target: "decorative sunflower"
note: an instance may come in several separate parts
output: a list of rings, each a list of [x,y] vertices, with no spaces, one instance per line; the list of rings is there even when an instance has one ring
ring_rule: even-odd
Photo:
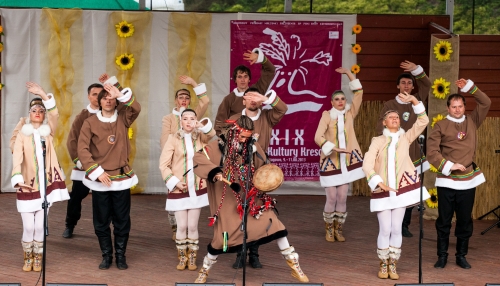
[[[126,53],[116,57],[116,64],[123,70],[128,70],[132,68],[134,66],[135,60],[133,56],[133,54],[128,54]]]
[[[0,25],[0,35],[3,35],[3,26]]]
[[[352,44],[352,52],[356,54],[360,53],[361,51],[361,46],[358,44]]]
[[[130,37],[134,34],[135,28],[134,30],[134,25],[125,21],[123,21],[115,25],[117,34],[119,37],[124,38]]]
[[[436,55],[436,59],[437,59],[441,62],[450,60],[450,57],[453,52],[452,47],[450,42],[446,41],[439,41],[434,47],[434,54]]]
[[[444,119],[444,116],[440,114],[437,114],[436,116],[432,118],[431,128],[433,128],[436,123]]]
[[[134,186],[130,187],[130,190],[133,191],[136,187],[138,185],[132,185]]]
[[[445,99],[446,97],[450,92],[450,88],[449,88],[451,83],[446,81],[445,79],[441,77],[441,78],[435,80],[434,83],[432,87],[434,96],[439,99]]]
[[[438,197],[437,188],[432,188],[428,190],[428,192],[430,196],[430,198],[426,200],[426,202],[430,209],[431,208],[438,208]]]
[[[360,34],[362,30],[362,26],[359,24],[355,24],[357,25],[353,26],[352,31],[353,34]]]
[[[3,44],[4,43],[0,42],[0,52],[2,52],[4,47],[3,48]]]
[[[357,64],[356,64],[352,66],[351,69],[352,73],[356,74],[360,72],[360,66]]]
[[[2,83],[0,83],[0,90],[2,90],[5,85]]]
[[[430,171],[434,173],[438,173],[438,171],[432,164],[428,164],[430,165]]]
[[[2,71],[2,66],[0,64],[0,74]]]
[[[133,135],[134,133],[132,128],[128,128],[128,137],[130,141],[133,137]]]

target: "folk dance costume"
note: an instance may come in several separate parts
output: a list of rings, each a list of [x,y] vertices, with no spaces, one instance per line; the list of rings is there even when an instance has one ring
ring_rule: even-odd
[[[24,271],[41,271],[41,264],[43,251],[44,229],[44,215],[42,207],[44,201],[45,191],[49,208],[53,203],[70,199],[64,180],[64,173],[59,164],[54,147],[53,136],[57,128],[58,112],[53,94],[46,94],[50,98],[46,101],[38,98],[32,100],[30,104],[30,112],[32,107],[37,107],[46,111],[44,122],[35,130],[28,117],[21,129],[15,136],[13,148],[13,168],[11,180],[12,187],[17,189],[17,209],[21,214],[24,228],[23,233],[22,244],[24,251]],[[43,157],[42,140],[45,140],[46,151],[45,162]],[[31,186],[34,190],[23,188],[17,184],[23,184]]]
[[[212,241],[208,246],[208,253],[204,259],[203,266],[195,283],[205,283],[210,269],[217,261],[217,255],[229,252],[241,252],[244,233],[240,229],[243,215],[242,202],[243,198],[241,194],[245,194],[246,182],[252,182],[251,178],[246,178],[249,166],[251,168],[250,176],[265,163],[263,159],[267,157],[258,143],[254,143],[255,151],[253,155],[252,166],[245,164],[245,160],[248,156],[248,143],[239,143],[238,138],[241,133],[251,133],[248,126],[254,122],[248,123],[248,117],[242,116],[228,132],[225,137],[227,141],[221,147],[217,141],[212,141],[204,148],[194,155],[194,164],[199,166],[194,169],[196,175],[207,180],[207,189],[210,206],[210,211],[213,215],[209,224],[214,227],[214,235]],[[250,183],[249,195],[250,201],[247,215],[247,246],[260,245],[276,240],[287,263],[292,270],[292,276],[303,282],[309,281],[306,275],[302,272],[298,260],[298,256],[293,247],[288,244],[286,228],[273,211],[275,201],[270,197],[253,188],[252,183]],[[218,174],[230,181],[241,185],[241,191],[232,189],[225,183],[216,181]],[[247,121],[246,127],[240,123]],[[219,167],[222,161],[222,169]],[[224,150],[222,154],[220,147]]]
[[[435,185],[438,191],[439,216],[436,221],[437,239],[437,254],[439,259],[435,266],[443,269],[447,262],[449,239],[452,217],[456,212],[456,225],[455,234],[457,238],[456,251],[456,263],[463,268],[471,268],[464,258],[468,252],[468,243],[473,231],[473,221],[471,215],[474,203],[476,187],[485,182],[485,178],[479,167],[475,164],[477,140],[477,130],[486,118],[491,102],[487,95],[477,88],[472,81],[468,80],[467,84],[460,91],[468,92],[474,96],[477,105],[470,115],[464,115],[458,119],[449,115],[444,119],[436,123],[427,141],[427,152],[429,161],[438,169]],[[456,162],[466,167],[465,171],[455,170],[451,171],[451,168]]]
[[[128,162],[131,148],[128,136],[128,129],[139,115],[141,107],[128,87],[121,91],[123,96],[116,98],[125,106],[118,111],[115,107],[114,113],[110,118],[102,116],[102,110],[85,120],[82,126],[78,144],[78,156],[86,173],[82,183],[93,191],[92,197],[93,211],[93,221],[95,232],[98,238],[103,258],[100,269],[107,269],[111,265],[113,248],[111,237],[110,222],[113,222],[113,226],[115,254],[117,267],[121,269],[127,269],[125,254],[131,225],[130,214],[130,188],[138,183],[138,179]],[[108,187],[96,179],[105,172],[109,175],[112,186]],[[104,89],[99,95],[106,94]]]
[[[208,200],[206,182],[194,173],[193,158],[195,151],[205,147],[208,141],[215,136],[215,132],[210,121],[207,117],[208,123],[198,130],[187,133],[181,129],[174,134],[170,134],[162,151],[160,159],[160,169],[168,191],[165,210],[176,212],[184,210],[191,210],[200,209],[209,204]],[[189,270],[197,270],[196,262],[197,252],[199,248],[197,230],[195,231],[196,237],[190,236],[186,237],[185,234],[187,229],[191,233],[189,225],[195,225],[197,229],[199,216],[194,218],[188,213],[187,218],[183,218],[182,221],[187,221],[186,225],[178,225],[179,233],[176,235],[183,238],[176,238],[176,244],[178,251],[179,265],[178,263],[177,270],[184,270],[187,266]],[[181,181],[187,184],[187,190],[179,191],[175,186]],[[190,112],[189,109],[183,112]],[[190,220],[194,220],[194,224]]]
[[[396,264],[400,257],[402,240],[401,230],[402,226],[402,221],[406,207],[417,204],[420,200],[421,181],[409,154],[410,145],[426,127],[429,121],[424,106],[421,102],[417,105],[412,105],[414,112],[418,118],[414,125],[406,133],[401,127],[397,133],[391,133],[388,128],[384,130],[384,135],[373,138],[368,151],[364,156],[363,169],[372,192],[370,203],[370,210],[377,213],[380,229],[377,244],[377,251],[380,262],[379,278],[385,278],[398,279],[399,277],[396,271]],[[378,192],[378,183],[382,183],[397,191]],[[427,200],[430,196],[423,186],[423,200]]]
[[[360,80],[356,79],[349,82],[349,87],[354,93],[352,105],[346,104],[345,109],[341,111],[334,107],[329,111],[324,111],[315,135],[315,141],[322,151],[320,157],[320,182],[322,187],[327,188],[345,185],[349,183],[365,177],[362,168],[363,160],[363,156],[355,135],[354,126],[354,119],[358,113],[361,105],[363,92]],[[326,207],[323,213],[325,224],[326,240],[330,242],[339,241],[346,241],[341,231],[347,215],[346,210],[327,212]],[[348,150],[349,154],[335,152],[333,148],[336,147]],[[345,96],[340,92],[332,96],[332,102],[337,95]],[[345,190],[345,197],[347,194],[347,190]]]

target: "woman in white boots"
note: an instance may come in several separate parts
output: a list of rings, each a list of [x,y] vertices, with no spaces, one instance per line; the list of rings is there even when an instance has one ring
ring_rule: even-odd
[[[29,82],[26,85],[30,93],[40,97],[34,99],[30,102],[28,119],[21,129],[15,136],[15,142],[13,148],[13,168],[11,181],[13,188],[17,189],[17,209],[21,214],[23,225],[22,245],[24,250],[24,271],[41,271],[42,267],[43,242],[44,238],[44,212],[42,205],[46,193],[49,206],[55,202],[69,199],[69,195],[64,182],[64,173],[59,164],[54,147],[53,138],[57,127],[58,113],[53,94],[47,94],[37,83]],[[43,152],[43,144],[46,149],[46,158],[44,163]]]
[[[352,104],[348,104],[344,92],[340,90],[334,92],[331,98],[332,109],[328,111],[324,111],[315,135],[315,142],[322,150],[320,158],[320,180],[321,186],[325,188],[326,196],[326,201],[323,213],[325,224],[326,236],[326,240],[330,242],[339,241],[343,242],[345,239],[342,233],[342,228],[347,216],[346,205],[347,195],[349,183],[365,177],[362,168],[363,156],[355,135],[354,126],[354,119],[358,113],[362,102],[363,89],[360,83],[348,69],[341,67],[336,70],[337,72],[348,76],[350,81],[349,86],[354,94]]]
[[[372,192],[370,203],[370,210],[377,213],[379,224],[379,233],[377,241],[377,252],[380,262],[379,278],[384,279],[388,278],[399,279],[396,269],[396,265],[401,255],[402,235],[402,221],[404,217],[406,207],[416,205],[420,200],[420,190],[421,184],[420,179],[409,155],[410,144],[423,132],[429,122],[424,105],[413,96],[406,93],[397,95],[402,102],[412,102],[413,110],[417,116],[417,120],[407,132],[400,128],[400,120],[398,112],[394,110],[389,110],[384,114],[383,121],[384,128],[383,135],[373,138],[369,149],[364,158],[363,169]],[[430,197],[424,186],[423,195],[424,200]]]
[[[216,135],[209,118],[201,119],[204,125],[197,121],[197,115],[195,111],[191,109],[185,109],[181,114],[181,128],[174,134],[169,135],[166,143],[163,148],[160,159],[160,169],[168,190],[166,205],[166,211],[174,212],[177,223],[176,244],[178,251],[179,264],[177,266],[177,270],[184,270],[187,266],[189,270],[197,270],[196,260],[198,247],[198,224],[201,208],[208,205],[208,200],[206,182],[194,173],[193,157],[195,152],[204,147],[209,140]]]

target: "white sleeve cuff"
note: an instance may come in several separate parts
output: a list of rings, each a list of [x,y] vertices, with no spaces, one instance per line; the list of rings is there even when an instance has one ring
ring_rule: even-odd
[[[198,129],[205,134],[209,133],[212,130],[213,126],[211,120],[207,117],[204,118],[199,121],[201,122],[205,120],[207,120],[207,123],[202,127]]]
[[[254,153],[258,150],[257,149],[255,145],[252,145],[252,153]]]
[[[277,95],[275,91],[274,90],[271,90],[268,92],[269,96],[265,95],[269,98],[267,100],[263,102],[264,104],[268,105],[273,103],[276,98]]]
[[[120,101],[121,102],[125,102],[129,101],[132,96],[132,92],[130,88],[126,87],[128,88],[125,88],[120,92],[124,95],[116,99]]]
[[[77,168],[82,169],[82,165],[80,160],[77,160],[76,164]]]
[[[207,89],[205,83],[199,83],[201,84],[197,84],[199,85],[193,88],[193,89],[196,94],[196,95],[200,95],[206,93],[207,91]]]
[[[412,71],[411,70],[411,74],[414,76],[417,76],[423,72],[425,71],[423,69],[419,64],[416,69]]]
[[[56,103],[54,95],[52,93],[48,93],[47,96],[50,98],[47,101],[43,100],[42,101],[44,105],[46,110],[48,110],[54,108],[56,105]]]
[[[257,63],[262,63],[264,60],[264,54],[260,48],[255,48],[251,51],[254,53],[258,53],[258,58],[256,62]]]
[[[361,90],[362,88],[362,86],[359,80],[360,79],[354,79],[354,80],[349,82],[349,86],[350,90],[354,91],[357,90]]]
[[[382,178],[378,175],[374,175],[369,181],[368,184],[372,191],[376,189],[379,183],[383,183],[383,182]]]
[[[11,178],[11,183],[13,188],[15,188],[15,186],[19,183],[24,183],[24,179],[22,175],[21,174],[17,174]]]
[[[167,181],[166,186],[167,187],[169,191],[173,191],[173,190],[180,181],[176,176],[173,176]]]
[[[424,112],[425,112],[425,107],[421,101],[420,100],[419,104],[415,105],[412,105],[412,107],[414,111],[415,114],[420,114]]]
[[[113,77],[109,77],[103,84],[103,85],[105,84],[116,85],[114,84],[118,83],[118,81],[116,77],[117,76],[111,76]]]
[[[451,168],[454,164],[453,162],[449,161],[447,161],[443,167],[442,171],[441,172],[443,175],[448,176],[451,174]]]
[[[462,92],[466,93],[467,92],[474,86],[474,82],[473,81],[469,79],[468,81],[467,79],[467,84],[461,89],[461,93]]]
[[[328,141],[326,142],[325,142],[321,148],[323,153],[327,156],[328,156],[332,153],[333,149],[335,146],[335,144],[329,141]]]
[[[89,174],[88,173],[88,177],[93,181],[96,181],[100,175],[104,173],[104,171],[100,165],[98,168],[97,168]]]

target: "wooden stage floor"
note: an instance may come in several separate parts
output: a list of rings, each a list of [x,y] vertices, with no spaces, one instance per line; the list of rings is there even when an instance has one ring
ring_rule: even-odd
[[[46,281],[52,283],[101,283],[111,285],[173,285],[177,282],[193,282],[198,272],[176,270],[177,254],[168,223],[164,195],[136,195],[132,197],[132,229],[127,252],[128,270],[120,271],[114,265],[107,271],[97,269],[101,259],[97,240],[93,230],[91,216],[91,195],[84,200],[82,218],[76,228],[73,239],[64,239],[61,235],[64,229],[66,202],[56,203],[50,210],[49,218],[50,234],[47,241],[47,266]],[[278,196],[278,208],[281,219],[289,231],[289,240],[299,253],[301,266],[312,282],[328,285],[392,285],[396,283],[418,283],[418,213],[414,210],[410,229],[415,236],[411,238],[403,238],[402,254],[398,269],[400,281],[377,279],[378,261],[376,253],[376,240],[378,229],[376,215],[369,212],[369,197],[348,197],[348,215],[344,230],[347,241],[343,243],[329,243],[325,241],[322,214],[324,196]],[[453,282],[457,285],[484,285],[488,283],[500,283],[500,229],[495,227],[484,235],[479,234],[495,221],[474,221],[474,231],[467,258],[473,269],[466,270],[459,268],[454,262],[455,238],[450,241],[450,259],[445,269],[434,269],[433,265],[436,260],[436,234],[433,221],[424,221],[423,260],[423,279],[424,283]],[[16,209],[15,195],[11,193],[0,194],[0,282],[21,282],[23,286],[36,284],[40,273],[22,271],[23,257],[21,244],[22,228],[21,218]],[[258,271],[248,267],[246,284],[250,286],[260,285],[264,282],[283,283],[296,283],[274,242],[260,247],[261,261],[264,267]],[[242,273],[231,268],[236,254],[221,255],[210,272],[208,283],[235,283],[242,286]],[[201,215],[199,265],[212,235],[212,229],[207,226],[208,208],[204,208]]]

